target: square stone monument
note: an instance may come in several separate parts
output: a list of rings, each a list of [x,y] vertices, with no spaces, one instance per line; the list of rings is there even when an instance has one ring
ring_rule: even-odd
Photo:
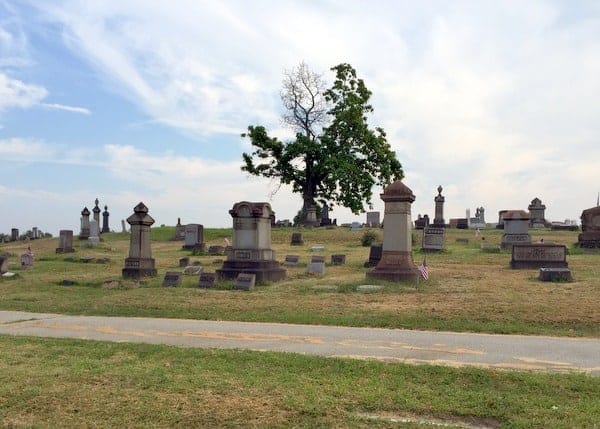
[[[203,241],[203,225],[197,224],[186,224],[184,231],[184,237],[185,243],[182,247],[183,249],[190,250],[205,251],[205,244]]]
[[[583,211],[581,215],[581,226],[582,232],[578,236],[578,241],[577,245],[581,248],[595,249],[600,248],[600,205]]]
[[[416,280],[420,273],[413,260],[412,249],[412,236],[411,205],[415,200],[414,193],[399,180],[386,187],[381,197],[385,204],[382,253],[380,261],[374,269],[366,274],[367,279],[379,279],[395,281],[410,280]],[[438,189],[441,196],[441,187]]]
[[[89,215],[90,217],[90,212],[87,208],[85,206],[81,213],[81,227],[80,229],[79,240],[86,240],[89,238],[90,234],[90,222]]]
[[[531,202],[528,208],[530,215],[530,219],[529,223],[532,228],[540,228],[549,227],[550,223],[545,219],[545,211],[546,207],[539,198],[535,197]]]
[[[73,245],[73,230],[60,230],[59,235],[59,243],[56,249],[56,253],[67,253],[74,252]]]
[[[141,201],[134,209],[134,214],[127,218],[127,221],[131,226],[129,257],[125,259],[125,266],[122,272],[122,276],[137,278],[147,276],[154,276],[158,273],[155,267],[155,261],[152,257],[150,242],[150,230],[151,226],[155,221],[148,213],[148,208]]]
[[[270,217],[273,212],[269,203],[263,202],[252,202],[242,201],[235,204],[229,212],[233,219],[233,239],[232,246],[221,269],[216,271],[219,279],[235,279],[239,273],[251,273],[256,274],[256,282],[260,283],[265,282],[279,281],[286,277],[286,272],[275,259],[275,253],[271,248],[271,226]]]
[[[508,210],[503,214],[504,230],[501,241],[501,247],[504,249],[511,249],[514,244],[527,244],[531,243],[531,237],[528,232],[529,222],[530,218],[528,213],[522,210]]]

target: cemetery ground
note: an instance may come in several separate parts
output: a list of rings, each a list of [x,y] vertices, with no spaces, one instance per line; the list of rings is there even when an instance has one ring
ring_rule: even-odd
[[[185,349],[166,346],[0,336],[0,425],[5,426],[219,426],[380,427],[431,427],[432,420],[466,427],[597,427],[600,414],[600,379],[582,374],[555,374],[444,367],[304,356],[297,354]],[[575,281],[551,283],[537,281],[538,270],[510,270],[510,252],[487,252],[480,250],[482,240],[467,230],[447,230],[445,252],[426,255],[431,278],[417,283],[380,283],[384,289],[369,293],[358,293],[357,286],[375,283],[364,279],[369,248],[360,246],[363,232],[352,232],[346,229],[302,229],[304,246],[290,246],[291,228],[273,229],[272,242],[280,262],[289,254],[300,255],[300,265],[287,268],[287,280],[259,286],[251,292],[231,291],[231,282],[219,282],[214,289],[197,289],[198,276],[184,276],[181,288],[161,288],[164,272],[181,270],[178,259],[188,256],[213,273],[225,256],[194,255],[181,249],[182,241],[172,241],[174,227],[152,228],[152,250],[159,276],[135,281],[120,278],[129,243],[128,234],[107,233],[97,248],[76,247],[75,254],[54,254],[57,238],[0,245],[0,252],[8,252],[14,263],[29,243],[36,257],[32,270],[8,265],[18,276],[0,281],[0,309],[5,310],[91,315],[110,315],[277,322],[458,331],[600,337],[600,255],[572,248],[578,233],[566,231],[530,230],[533,240],[552,241],[569,246],[568,262]],[[323,245],[327,263],[331,254],[346,254],[346,265],[328,266],[323,277],[305,273],[313,245]],[[231,229],[204,229],[206,246],[223,244]],[[502,230],[484,230],[485,243],[499,244]],[[418,265],[425,256],[414,245],[414,259]],[[456,238],[469,238],[469,243],[457,243]],[[74,281],[72,286],[60,285],[66,279]]]

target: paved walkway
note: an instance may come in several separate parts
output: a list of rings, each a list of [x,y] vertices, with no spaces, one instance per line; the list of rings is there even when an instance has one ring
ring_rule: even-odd
[[[361,328],[263,323],[122,317],[74,316],[5,311],[0,311],[0,334],[83,339],[107,341],[164,344],[187,347],[242,349],[298,353],[331,357],[339,357],[454,366],[469,366],[564,372],[581,371],[600,377],[600,339],[564,338],[555,337],[458,333],[369,328]]]

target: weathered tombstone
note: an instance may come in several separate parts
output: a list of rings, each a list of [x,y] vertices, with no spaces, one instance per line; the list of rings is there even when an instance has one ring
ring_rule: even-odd
[[[294,266],[298,265],[299,261],[299,256],[297,255],[286,255],[284,262],[284,265],[289,266]]]
[[[332,254],[331,257],[331,264],[334,265],[344,265],[346,260],[346,255],[344,254]]]
[[[121,232],[123,233],[127,233],[126,223],[125,220],[121,220],[122,230]]]
[[[12,228],[11,231],[11,241],[18,241],[19,239],[19,229],[15,228]]]
[[[176,287],[181,285],[182,281],[182,276],[180,272],[166,272],[163,281],[162,286],[165,287]]]
[[[38,239],[39,238],[38,233],[38,227],[32,227],[32,237],[30,238],[34,239]]]
[[[197,224],[187,224],[185,227],[185,244],[181,247],[186,250],[205,251],[205,245],[203,239],[203,225]]]
[[[175,227],[175,235],[174,240],[177,241],[181,241],[185,240],[185,226],[181,224],[181,222],[180,218],[178,218],[177,223]]]
[[[541,200],[537,197],[532,200],[530,205],[528,207],[530,218],[529,225],[533,228],[543,228],[550,225],[545,218],[545,212],[546,206],[542,204]]]
[[[99,203],[99,201],[97,197],[95,200],[95,206],[92,211],[93,211],[93,220],[95,220],[96,221],[99,226],[100,224],[100,214],[101,210],[98,205]]]
[[[370,279],[382,279],[394,281],[418,279],[419,271],[414,263],[412,253],[412,238],[411,205],[415,198],[414,193],[399,180],[386,187],[381,197],[385,205],[384,215],[385,219],[383,234],[383,242],[381,259],[375,268],[365,275]],[[439,190],[441,196],[441,186]]]
[[[4,273],[8,272],[8,256],[6,255],[0,255],[0,274],[4,274]]]
[[[59,243],[56,249],[56,253],[67,253],[74,252],[73,243],[73,230],[60,230],[59,235]]]
[[[90,223],[90,236],[89,234],[87,245],[90,247],[96,247],[100,241],[99,234],[99,226],[96,220],[91,220]]]
[[[566,260],[567,249],[564,245],[544,243],[532,243],[528,244],[512,244],[512,256],[510,264],[512,269],[549,268],[567,268],[568,264]]]
[[[358,221],[357,223],[356,221],[351,223],[351,231],[354,232],[360,231],[362,229],[362,225]]]
[[[134,214],[130,216],[127,220],[131,227],[129,257],[125,259],[125,266],[121,273],[125,277],[132,277],[137,278],[145,276],[155,276],[157,273],[155,266],[155,261],[152,257],[150,242],[150,230],[151,226],[155,221],[148,213],[148,209],[141,201],[134,209]]]
[[[374,267],[378,264],[381,258],[382,253],[383,249],[382,244],[375,244],[370,246],[369,257],[368,261],[365,262],[364,265],[365,268]]]
[[[295,246],[299,245],[303,245],[302,233],[293,233],[292,232],[290,245]]]
[[[600,205],[583,211],[581,215],[581,228],[582,232],[578,235],[578,247],[585,248],[591,249],[596,248],[600,248]]]
[[[445,240],[445,228],[443,228],[432,226],[428,226],[423,229],[422,243],[421,250],[427,252],[436,252],[444,250]]]
[[[311,262],[307,264],[307,272],[308,274],[312,274],[323,275],[325,272],[325,263],[323,262]]]
[[[332,222],[330,218],[329,217],[329,209],[328,204],[324,203],[321,209],[321,216],[320,225],[323,226],[328,226],[332,224]]]
[[[188,275],[199,275],[203,272],[203,267],[200,265],[189,265],[184,268],[183,273],[183,274]]]
[[[311,263],[325,263],[325,257],[321,255],[313,255],[311,258]]]
[[[443,209],[445,198],[441,193],[443,189],[441,185],[437,187],[438,195],[434,197],[435,207],[435,218],[434,216],[433,226],[438,227],[445,228],[445,222],[443,214]]]
[[[273,211],[269,203],[263,202],[252,202],[242,201],[235,204],[229,212],[233,219],[233,240],[232,247],[221,269],[217,271],[218,277],[224,279],[234,279],[240,273],[250,273],[255,275],[258,283],[283,280],[286,276],[286,272],[275,259],[275,253],[271,247],[271,229],[270,216]]]
[[[222,255],[225,253],[225,249],[223,246],[219,245],[210,245],[208,249],[208,254],[213,256],[216,255]]]
[[[378,211],[371,211],[366,213],[366,225],[369,227],[373,227],[375,228],[380,226],[380,212]]]
[[[86,206],[84,208],[81,213],[82,217],[81,218],[81,225],[79,237],[79,240],[86,240],[89,238],[90,234],[90,221],[89,217],[90,213]]]
[[[107,209],[107,205],[105,205],[104,208],[104,210],[102,214],[103,220],[101,232],[104,233],[108,233],[110,232],[109,223],[109,213]]]
[[[213,288],[216,280],[216,273],[214,273],[202,272],[199,277],[199,281],[198,286],[200,288]]]
[[[522,210],[510,210],[503,213],[504,228],[504,232],[502,236],[501,245],[502,249],[510,249],[515,244],[527,244],[531,243],[531,237],[528,232],[529,220],[529,214]]]
[[[542,281],[549,281],[568,282],[572,281],[572,277],[571,272],[568,268],[547,268],[543,267],[545,268],[540,268],[538,279]]]
[[[190,259],[189,257],[179,258],[179,267],[185,267],[189,265]]]
[[[28,248],[26,252],[21,255],[21,268],[28,269],[28,268],[32,268],[34,263],[34,255],[30,248]]]
[[[236,290],[243,290],[248,291],[254,289],[256,280],[256,274],[252,273],[240,273],[235,277],[233,288]]]
[[[415,229],[420,230],[424,229],[428,224],[428,219],[429,221],[428,215],[425,215],[425,217],[422,217],[420,213],[415,221]]]

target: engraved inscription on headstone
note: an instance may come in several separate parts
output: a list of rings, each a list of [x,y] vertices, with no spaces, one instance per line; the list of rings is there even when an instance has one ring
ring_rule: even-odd
[[[255,284],[256,276],[255,274],[245,273],[239,273],[236,278],[234,282],[234,289],[239,290],[246,290],[246,291],[254,289]]]
[[[514,244],[512,247],[512,256],[510,265],[512,269],[527,268],[544,268],[558,267],[565,268],[569,266],[566,260],[567,249],[564,245],[540,243],[534,243],[532,244]]]

